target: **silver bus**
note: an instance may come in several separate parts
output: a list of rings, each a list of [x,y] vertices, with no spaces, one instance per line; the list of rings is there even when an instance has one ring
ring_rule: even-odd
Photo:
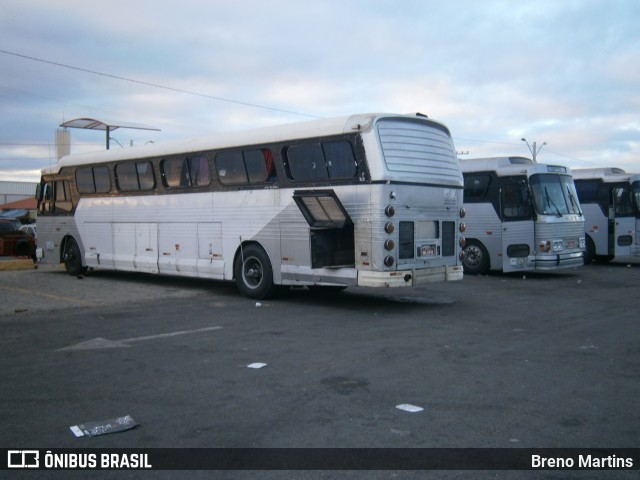
[[[89,269],[122,270],[235,281],[243,294],[251,298],[267,298],[280,286],[330,287],[338,289],[350,286],[383,287],[411,287],[429,282],[462,280],[463,272],[460,256],[463,242],[462,175],[448,127],[423,115],[363,114],[211,136],[190,141],[158,144],[63,157],[55,166],[43,170],[39,195],[39,241],[42,262],[63,263],[70,274],[79,274]]]
[[[569,167],[534,163],[526,157],[494,157],[463,160],[460,162],[464,177],[464,207],[467,211],[466,226],[466,244],[463,251],[465,273],[481,274],[491,270],[500,270],[504,272],[546,270],[582,266],[585,247],[584,219]]]
[[[640,174],[630,174],[619,168],[591,168],[573,170],[578,195],[585,215],[586,245],[585,263],[590,263],[595,260],[600,261],[640,256]]]

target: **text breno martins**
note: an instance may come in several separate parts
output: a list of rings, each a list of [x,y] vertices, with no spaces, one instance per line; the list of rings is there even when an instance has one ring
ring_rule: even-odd
[[[556,468],[562,469],[565,468],[572,468],[595,469],[633,468],[633,458],[625,458],[612,455],[605,457],[599,457],[591,455],[578,455],[577,460],[573,457],[544,457],[540,455],[531,455],[531,467],[543,469]]]

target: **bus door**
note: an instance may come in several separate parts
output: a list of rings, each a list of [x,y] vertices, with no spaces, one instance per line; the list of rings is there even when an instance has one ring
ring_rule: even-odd
[[[308,191],[295,191],[293,198],[310,227],[310,241],[311,265],[313,269],[325,267],[351,267],[355,266],[354,231],[354,226],[352,221],[345,209],[333,190],[312,190]]]
[[[530,191],[525,177],[505,177],[500,179],[500,195],[499,195],[502,225],[502,271],[507,272],[522,270],[529,266],[529,256],[533,254],[534,232],[534,212],[532,207]]]
[[[608,233],[608,255],[612,257],[617,256],[626,256],[633,255],[632,251],[635,239],[635,214],[632,201],[631,190],[625,185],[616,186],[611,189],[611,200],[609,204],[608,219],[609,224]]]

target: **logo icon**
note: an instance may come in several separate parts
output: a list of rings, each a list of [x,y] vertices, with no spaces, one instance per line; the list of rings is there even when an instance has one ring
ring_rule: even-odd
[[[8,450],[7,455],[7,464],[8,468],[39,468],[39,456],[40,452],[37,450]]]

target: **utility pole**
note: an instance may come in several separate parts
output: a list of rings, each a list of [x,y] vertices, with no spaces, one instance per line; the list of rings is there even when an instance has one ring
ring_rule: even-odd
[[[534,140],[533,144],[533,148],[531,147],[525,138],[520,139],[526,143],[532,155],[532,157],[533,163],[537,163],[537,154],[539,153],[543,146],[547,145],[546,141],[538,148],[537,149],[537,144]]]

